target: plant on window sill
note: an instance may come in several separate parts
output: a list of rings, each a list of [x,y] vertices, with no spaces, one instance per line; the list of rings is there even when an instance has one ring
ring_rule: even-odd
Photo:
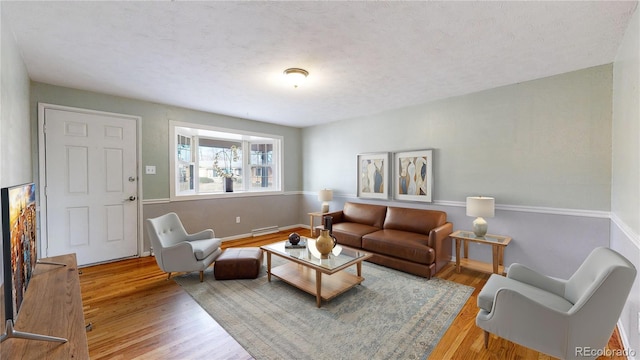
[[[235,179],[235,175],[232,170],[232,162],[239,160],[239,148],[233,144],[229,149],[219,150],[215,155],[213,167],[218,177],[227,178]],[[221,159],[223,164],[221,168],[220,164]]]

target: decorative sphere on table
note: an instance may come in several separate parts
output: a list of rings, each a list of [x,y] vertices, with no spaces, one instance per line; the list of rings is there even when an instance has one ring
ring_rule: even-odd
[[[295,233],[291,233],[288,238],[289,242],[293,245],[297,245],[300,242],[301,238],[299,234],[294,232]]]

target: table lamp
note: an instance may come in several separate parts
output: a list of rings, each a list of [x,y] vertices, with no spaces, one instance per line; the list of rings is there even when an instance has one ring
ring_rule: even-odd
[[[318,200],[322,202],[322,207],[320,212],[325,213],[329,212],[329,201],[331,201],[333,197],[333,193],[332,190],[328,189],[322,189],[318,194]]]
[[[488,227],[487,223],[484,217],[494,217],[494,210],[495,200],[491,197],[486,197],[479,196],[475,197],[466,197],[466,215],[477,218],[473,221],[473,232],[478,237],[483,237],[486,235]]]

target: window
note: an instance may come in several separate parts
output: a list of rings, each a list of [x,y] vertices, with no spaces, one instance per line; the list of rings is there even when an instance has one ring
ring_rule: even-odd
[[[194,163],[192,155],[191,138],[183,135],[177,135],[177,163],[178,185],[178,191],[183,192],[194,188],[193,178],[194,168]]]
[[[249,162],[251,177],[250,183],[252,188],[268,188],[273,186],[274,162],[273,163],[274,144],[265,142],[263,143],[252,143],[250,146],[250,155]]]
[[[225,190],[225,177],[231,178],[233,183],[233,193],[281,191],[281,160],[280,151],[282,138],[278,136],[241,132],[234,130],[214,128],[201,125],[180,123],[172,121],[170,125],[172,155],[172,196],[229,194]]]

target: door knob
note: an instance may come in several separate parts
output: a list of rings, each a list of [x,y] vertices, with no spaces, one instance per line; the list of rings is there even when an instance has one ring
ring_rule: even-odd
[[[133,196],[133,195],[129,197],[128,200],[131,201],[135,201],[136,200],[136,196]]]

